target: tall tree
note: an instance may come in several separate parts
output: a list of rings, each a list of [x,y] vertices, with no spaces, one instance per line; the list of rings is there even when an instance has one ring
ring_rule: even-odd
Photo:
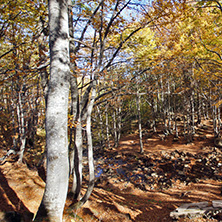
[[[68,114],[67,116],[68,108],[69,84],[70,69],[69,66],[70,61],[69,50],[69,37],[68,14],[68,0],[49,0],[48,4],[49,10],[49,32],[50,40],[49,38],[50,46],[50,73],[49,88],[46,111],[46,134],[47,156],[47,171],[45,192],[40,206],[37,215],[36,219],[47,218],[48,221],[53,222],[61,222],[62,220],[64,206],[65,204],[68,186],[69,172],[68,149],[68,143],[67,126]]]

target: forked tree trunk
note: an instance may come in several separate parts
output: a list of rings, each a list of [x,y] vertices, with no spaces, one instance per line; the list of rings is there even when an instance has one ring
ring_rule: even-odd
[[[73,208],[76,209],[82,207],[89,198],[93,190],[95,181],[95,174],[93,152],[92,134],[91,129],[91,118],[94,101],[95,101],[96,91],[95,84],[96,86],[96,80],[93,80],[92,83],[93,87],[91,95],[91,98],[87,108],[86,115],[86,133],[87,139],[88,157],[89,175],[89,182],[87,190],[83,197],[80,200],[80,201],[75,204],[74,204]]]
[[[49,19],[50,41],[50,76],[48,98],[46,110],[46,133],[47,155],[47,167],[46,186],[42,201],[36,216],[36,220],[41,220],[43,219],[52,222],[62,222],[63,211],[65,204],[68,186],[69,172],[68,149],[68,137],[67,126],[68,122],[67,120],[69,89],[69,77],[70,73],[69,64],[69,42],[68,35],[69,37],[68,26],[68,5],[66,0],[49,0],[48,4],[49,6]]]

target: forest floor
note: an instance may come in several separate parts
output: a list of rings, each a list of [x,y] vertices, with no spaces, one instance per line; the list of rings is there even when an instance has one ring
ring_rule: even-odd
[[[129,221],[144,222],[168,222],[173,221],[169,213],[184,203],[189,203],[218,200],[222,200],[221,190],[222,184],[222,153],[220,149],[216,148],[213,143],[212,124],[207,121],[198,129],[193,142],[186,144],[182,136],[178,141],[174,139],[172,135],[164,138],[161,132],[153,133],[148,132],[144,134],[143,140],[144,144],[144,154],[140,154],[139,141],[138,134],[131,134],[122,138],[117,148],[112,148],[104,150],[95,150],[96,183],[92,194],[88,202],[80,209],[76,212],[72,212],[65,208],[64,221],[77,221],[92,222],[96,221],[113,222],[125,222]],[[29,211],[35,213],[40,203],[44,190],[45,183],[39,176],[35,167],[31,167],[27,163],[32,159],[26,154],[26,163],[20,164],[14,161],[13,157],[8,158],[0,167],[0,211],[15,211],[20,212]],[[222,221],[218,214],[215,218],[181,218],[177,221]],[[87,182],[83,188],[83,192],[86,192]],[[6,153],[1,150],[1,157]],[[68,198],[67,206],[71,203]],[[88,171],[85,167],[83,171]],[[87,181],[87,176],[83,179]]]

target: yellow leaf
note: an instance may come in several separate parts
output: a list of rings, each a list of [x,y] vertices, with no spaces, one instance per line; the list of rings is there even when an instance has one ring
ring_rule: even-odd
[[[222,105],[222,99],[217,102],[218,103],[212,104],[217,107],[217,108],[221,106],[219,105]]]

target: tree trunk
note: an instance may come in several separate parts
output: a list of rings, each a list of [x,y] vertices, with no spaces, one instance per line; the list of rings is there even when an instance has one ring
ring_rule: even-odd
[[[221,124],[221,108],[219,105],[217,109],[218,109],[218,137],[220,134],[222,122]]]
[[[109,149],[110,147],[109,132],[109,126],[108,111],[108,104],[106,104],[105,110],[106,124],[106,131],[107,145]]]
[[[212,107],[212,113],[213,123],[214,135],[215,139],[217,136],[218,138],[219,132],[217,121],[217,116],[218,118],[217,112],[217,108],[214,104]]]
[[[139,135],[140,147],[140,153],[143,153],[144,152],[143,147],[142,137],[142,133],[141,118],[140,103],[140,95],[138,90],[137,89],[136,102],[137,106],[138,120]]]
[[[70,94],[71,98],[70,107],[70,115],[72,119],[72,123],[69,129],[69,150],[70,154],[69,158],[70,164],[70,173],[71,175],[74,169],[74,157],[75,147],[74,140],[75,134],[77,130],[76,130],[78,123],[77,118],[78,120],[79,114],[79,108],[78,104],[79,102],[79,98],[77,86],[77,79],[71,73],[70,78]],[[72,68],[74,72],[74,67],[72,67]],[[81,123],[80,124],[81,126]]]
[[[103,127],[104,123],[103,125],[103,120],[101,112],[99,105],[98,104],[97,109],[99,120],[100,132],[98,129],[99,135],[98,134],[99,138],[99,143],[101,147],[104,147],[104,140],[105,140]]]
[[[13,129],[12,132],[13,130],[12,142],[13,146],[13,150],[17,149],[16,148],[16,140],[15,136],[17,131],[15,125],[16,125],[15,122],[15,117],[16,119],[15,114],[15,108],[16,106],[13,99],[12,100],[12,106],[11,104],[12,108],[11,114],[12,118],[12,125]]]
[[[19,156],[18,162],[20,163],[22,162],[25,149],[26,141],[26,128],[25,123],[24,106],[24,101],[22,101],[22,96],[20,92],[18,94],[18,100],[17,111],[18,119],[18,123],[20,139],[20,143]]]
[[[118,137],[117,130],[117,126],[116,113],[114,108],[113,115],[113,128],[114,142],[114,147],[117,147],[118,145],[118,138],[117,135]]]
[[[156,120],[158,107],[157,103],[157,99],[153,92],[152,93],[151,106],[152,116],[152,120],[151,127],[153,130],[153,132],[156,132]]]
[[[197,96],[197,124],[198,126],[201,122],[201,118],[202,114],[201,116],[202,112],[201,114],[202,104],[202,99],[199,91],[198,89]]]
[[[81,199],[80,201],[74,204],[73,208],[76,209],[82,207],[89,198],[93,190],[95,182],[95,171],[94,167],[93,148],[92,140],[91,123],[91,118],[93,106],[95,100],[96,92],[96,80],[93,80],[92,83],[93,87],[91,95],[91,98],[87,108],[86,115],[86,133],[87,139],[88,157],[89,175],[89,182],[87,190],[85,194]]]
[[[194,99],[194,90],[192,87],[191,91],[192,89],[190,97],[190,112],[191,126],[191,132],[194,136],[195,132],[195,114]]]
[[[46,186],[43,198],[36,217],[37,220],[47,219],[47,221],[54,222],[62,222],[62,218],[67,194],[69,173],[68,148],[67,116],[68,108],[69,84],[69,76],[70,74],[69,63],[68,14],[68,5],[66,0],[49,0],[49,19],[50,41],[50,74],[48,98],[46,110],[46,133],[47,155],[47,167]]]
[[[163,79],[161,75],[160,82],[160,87],[161,93],[160,91],[161,108],[160,110],[162,111],[163,119],[163,126],[164,124],[163,131],[166,132],[167,132],[167,119],[166,121],[167,113],[167,109],[165,99],[165,93],[163,83]]]
[[[117,130],[118,134],[117,139],[118,143],[119,143],[121,136],[121,128],[122,126],[121,121],[122,123],[121,116],[121,105],[120,101],[118,101],[119,107],[117,108],[118,112],[118,118],[117,116],[118,121],[117,126]]]
[[[71,191],[73,195],[74,200],[79,200],[80,196],[80,193],[82,185],[82,166],[83,168],[82,161],[82,139],[82,123],[80,115],[76,122],[75,137],[75,142],[73,155],[74,155],[72,159],[70,160],[73,161],[74,166],[73,173],[73,182]]]
[[[173,114],[173,108],[171,106],[171,100],[172,94],[172,90],[170,86],[172,85],[172,87],[174,87],[174,83],[171,78],[170,76],[169,79],[167,81],[167,99],[168,97],[167,106],[167,111],[168,127],[168,133],[171,134],[172,134],[173,128],[172,123],[173,121],[172,122]],[[169,81],[170,78],[170,83]]]

